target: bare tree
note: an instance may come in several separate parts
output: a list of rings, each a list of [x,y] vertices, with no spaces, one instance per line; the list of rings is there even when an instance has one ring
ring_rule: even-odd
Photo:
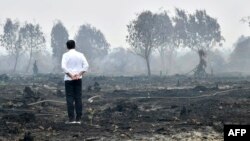
[[[250,67],[249,57],[250,51],[250,37],[241,36],[237,41],[235,45],[235,47],[232,53],[231,54],[229,59],[229,63],[230,69],[234,69],[236,71],[248,71]]]
[[[221,45],[221,41],[224,40],[224,39],[221,34],[220,26],[215,18],[213,18],[208,15],[207,14],[205,10],[198,10],[194,13],[196,14],[191,14],[189,15],[189,19],[187,31],[188,35],[188,47],[195,51],[199,54],[200,62],[194,71],[194,75],[197,77],[202,77],[206,76],[205,69],[207,65],[206,64],[205,56],[207,51],[209,50],[217,44]]]
[[[127,27],[128,31],[128,35],[126,38],[126,40],[130,45],[135,54],[139,55],[140,56],[144,59],[145,59],[147,67],[148,76],[151,76],[150,59],[151,54],[155,47],[159,45],[159,32],[158,34],[156,33],[160,31],[156,29],[156,15],[149,11],[144,11],[137,16],[137,18],[130,22],[130,23]]]
[[[155,13],[156,18],[155,25],[157,37],[158,42],[157,49],[159,53],[160,54],[162,71],[166,71],[167,73],[167,60],[169,61],[169,65],[170,65],[168,69],[170,70],[171,68],[173,54],[176,46],[174,46],[173,39],[173,30],[174,30],[172,22],[167,12],[162,12],[164,13],[156,14]]]
[[[199,59],[200,59],[199,63],[193,71],[194,71],[194,75],[197,77],[206,77],[207,74],[205,68],[206,70],[207,63],[205,58],[206,56],[206,52],[216,45],[217,44],[221,45],[221,43],[224,39],[221,34],[220,27],[216,19],[211,17],[207,14],[205,10],[198,10],[193,14],[188,14],[184,11],[179,9],[176,9],[176,17],[174,18],[175,24],[174,36],[175,44],[178,46],[187,47],[194,51],[199,55]]]
[[[33,56],[34,52],[36,52],[40,50],[44,47],[45,47],[45,39],[44,34],[41,30],[41,28],[39,24],[33,25],[35,24],[27,23],[22,27],[20,29],[20,33],[19,33],[21,40],[21,44],[26,48],[29,53],[29,59],[28,64],[26,70],[26,72],[28,72],[30,68],[32,58],[33,60]]]
[[[188,17],[187,13],[183,10],[179,9],[175,9],[176,13],[175,17],[173,19],[174,23],[173,38],[173,42],[176,47],[186,47],[188,42],[188,35],[187,31],[188,25]]]
[[[23,49],[20,44],[19,29],[19,22],[15,21],[14,23],[11,19],[7,19],[5,24],[4,25],[4,32],[0,39],[1,43],[7,50],[10,55],[15,57],[15,59],[13,71],[14,72],[16,71],[17,63],[18,65],[18,60]]]
[[[107,41],[103,33],[99,30],[92,26],[87,24],[88,25],[82,25],[76,35],[75,39],[78,47],[81,52],[83,52],[90,63],[90,64],[92,71],[98,70],[99,66],[98,64],[95,64],[95,60],[100,60],[104,58],[108,53],[108,48],[109,50],[110,45]]]
[[[58,21],[53,27],[51,33],[51,46],[53,50],[52,49],[53,56],[56,61],[55,70],[58,71],[60,70],[60,63],[63,53],[66,52],[66,48],[65,44],[68,39],[69,36],[67,31],[63,24],[61,23],[63,22]]]

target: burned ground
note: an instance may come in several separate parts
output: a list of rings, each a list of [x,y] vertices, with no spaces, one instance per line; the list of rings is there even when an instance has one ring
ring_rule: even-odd
[[[36,77],[22,76],[7,76],[1,80],[0,93],[0,100],[1,104],[0,109],[0,140],[87,140],[179,140],[183,139],[198,140],[223,140],[223,124],[250,124],[250,94],[250,85],[249,78],[213,78],[205,80],[197,80],[183,76],[163,77],[108,77],[102,76],[96,77],[90,76],[83,79],[83,87],[84,116],[82,125],[65,125],[64,123],[67,119],[64,91],[64,84],[61,76],[55,75],[40,75]],[[88,100],[94,96],[93,101]]]

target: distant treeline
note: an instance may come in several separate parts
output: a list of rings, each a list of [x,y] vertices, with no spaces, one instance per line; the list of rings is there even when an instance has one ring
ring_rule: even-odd
[[[222,37],[220,26],[216,18],[209,16],[205,10],[197,10],[191,14],[181,9],[175,9],[175,15],[171,17],[168,12],[164,11],[156,13],[149,11],[144,11],[140,13],[128,23],[127,28],[128,33],[125,39],[130,46],[129,48],[112,48],[102,32],[89,24],[85,24],[80,26],[74,38],[77,44],[77,49],[85,54],[90,64],[90,72],[96,74],[121,75],[148,74],[146,75],[157,74],[164,75],[178,73],[187,73],[192,70],[203,71],[210,73],[219,72],[230,70],[232,66],[236,68],[241,66],[234,65],[244,60],[244,54],[245,50],[249,50],[248,38],[242,36],[236,46],[235,50],[229,58],[229,60],[224,59],[221,52],[212,48],[217,47],[222,47],[222,43],[226,40]],[[32,65],[37,60],[39,72],[44,73],[61,73],[60,64],[62,55],[66,50],[65,42],[70,38],[67,30],[61,21],[57,21],[52,27],[50,37],[50,41],[46,41],[46,36],[42,30],[40,24],[28,23],[21,24],[18,20],[7,19],[3,25],[3,32],[0,37],[1,46],[6,50],[8,55],[0,57],[1,66],[0,71],[4,72],[23,73],[32,73]],[[177,54],[187,49],[191,50],[182,56]],[[46,46],[50,42],[50,47]],[[52,49],[52,54],[48,52]]]

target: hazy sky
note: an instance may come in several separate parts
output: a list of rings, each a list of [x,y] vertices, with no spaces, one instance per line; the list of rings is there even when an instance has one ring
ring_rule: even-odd
[[[222,34],[226,39],[225,47],[230,47],[237,39],[242,34],[247,36],[250,35],[250,27],[248,27],[246,23],[239,22],[242,17],[250,16],[250,0],[0,0],[0,23],[3,24],[6,18],[18,19],[22,22],[27,21],[41,24],[43,30],[46,34],[47,38],[49,38],[51,29],[56,20],[61,20],[68,30],[70,34],[70,38],[73,38],[80,25],[88,23],[91,24],[102,31],[111,45],[116,47],[119,46],[128,46],[125,41],[125,37],[127,33],[126,25],[133,19],[135,18],[135,14],[145,10],[150,10],[154,12],[158,12],[164,9],[168,11],[173,15],[175,7],[184,9],[191,13],[195,11],[195,9],[205,9],[210,16],[217,18],[222,30]]]

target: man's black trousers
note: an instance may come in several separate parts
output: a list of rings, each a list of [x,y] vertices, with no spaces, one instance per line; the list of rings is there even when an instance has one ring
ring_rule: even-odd
[[[69,120],[74,120],[75,116],[74,111],[76,112],[76,119],[80,119],[82,115],[82,81],[80,78],[79,80],[65,81],[65,88],[66,94],[67,108]]]

